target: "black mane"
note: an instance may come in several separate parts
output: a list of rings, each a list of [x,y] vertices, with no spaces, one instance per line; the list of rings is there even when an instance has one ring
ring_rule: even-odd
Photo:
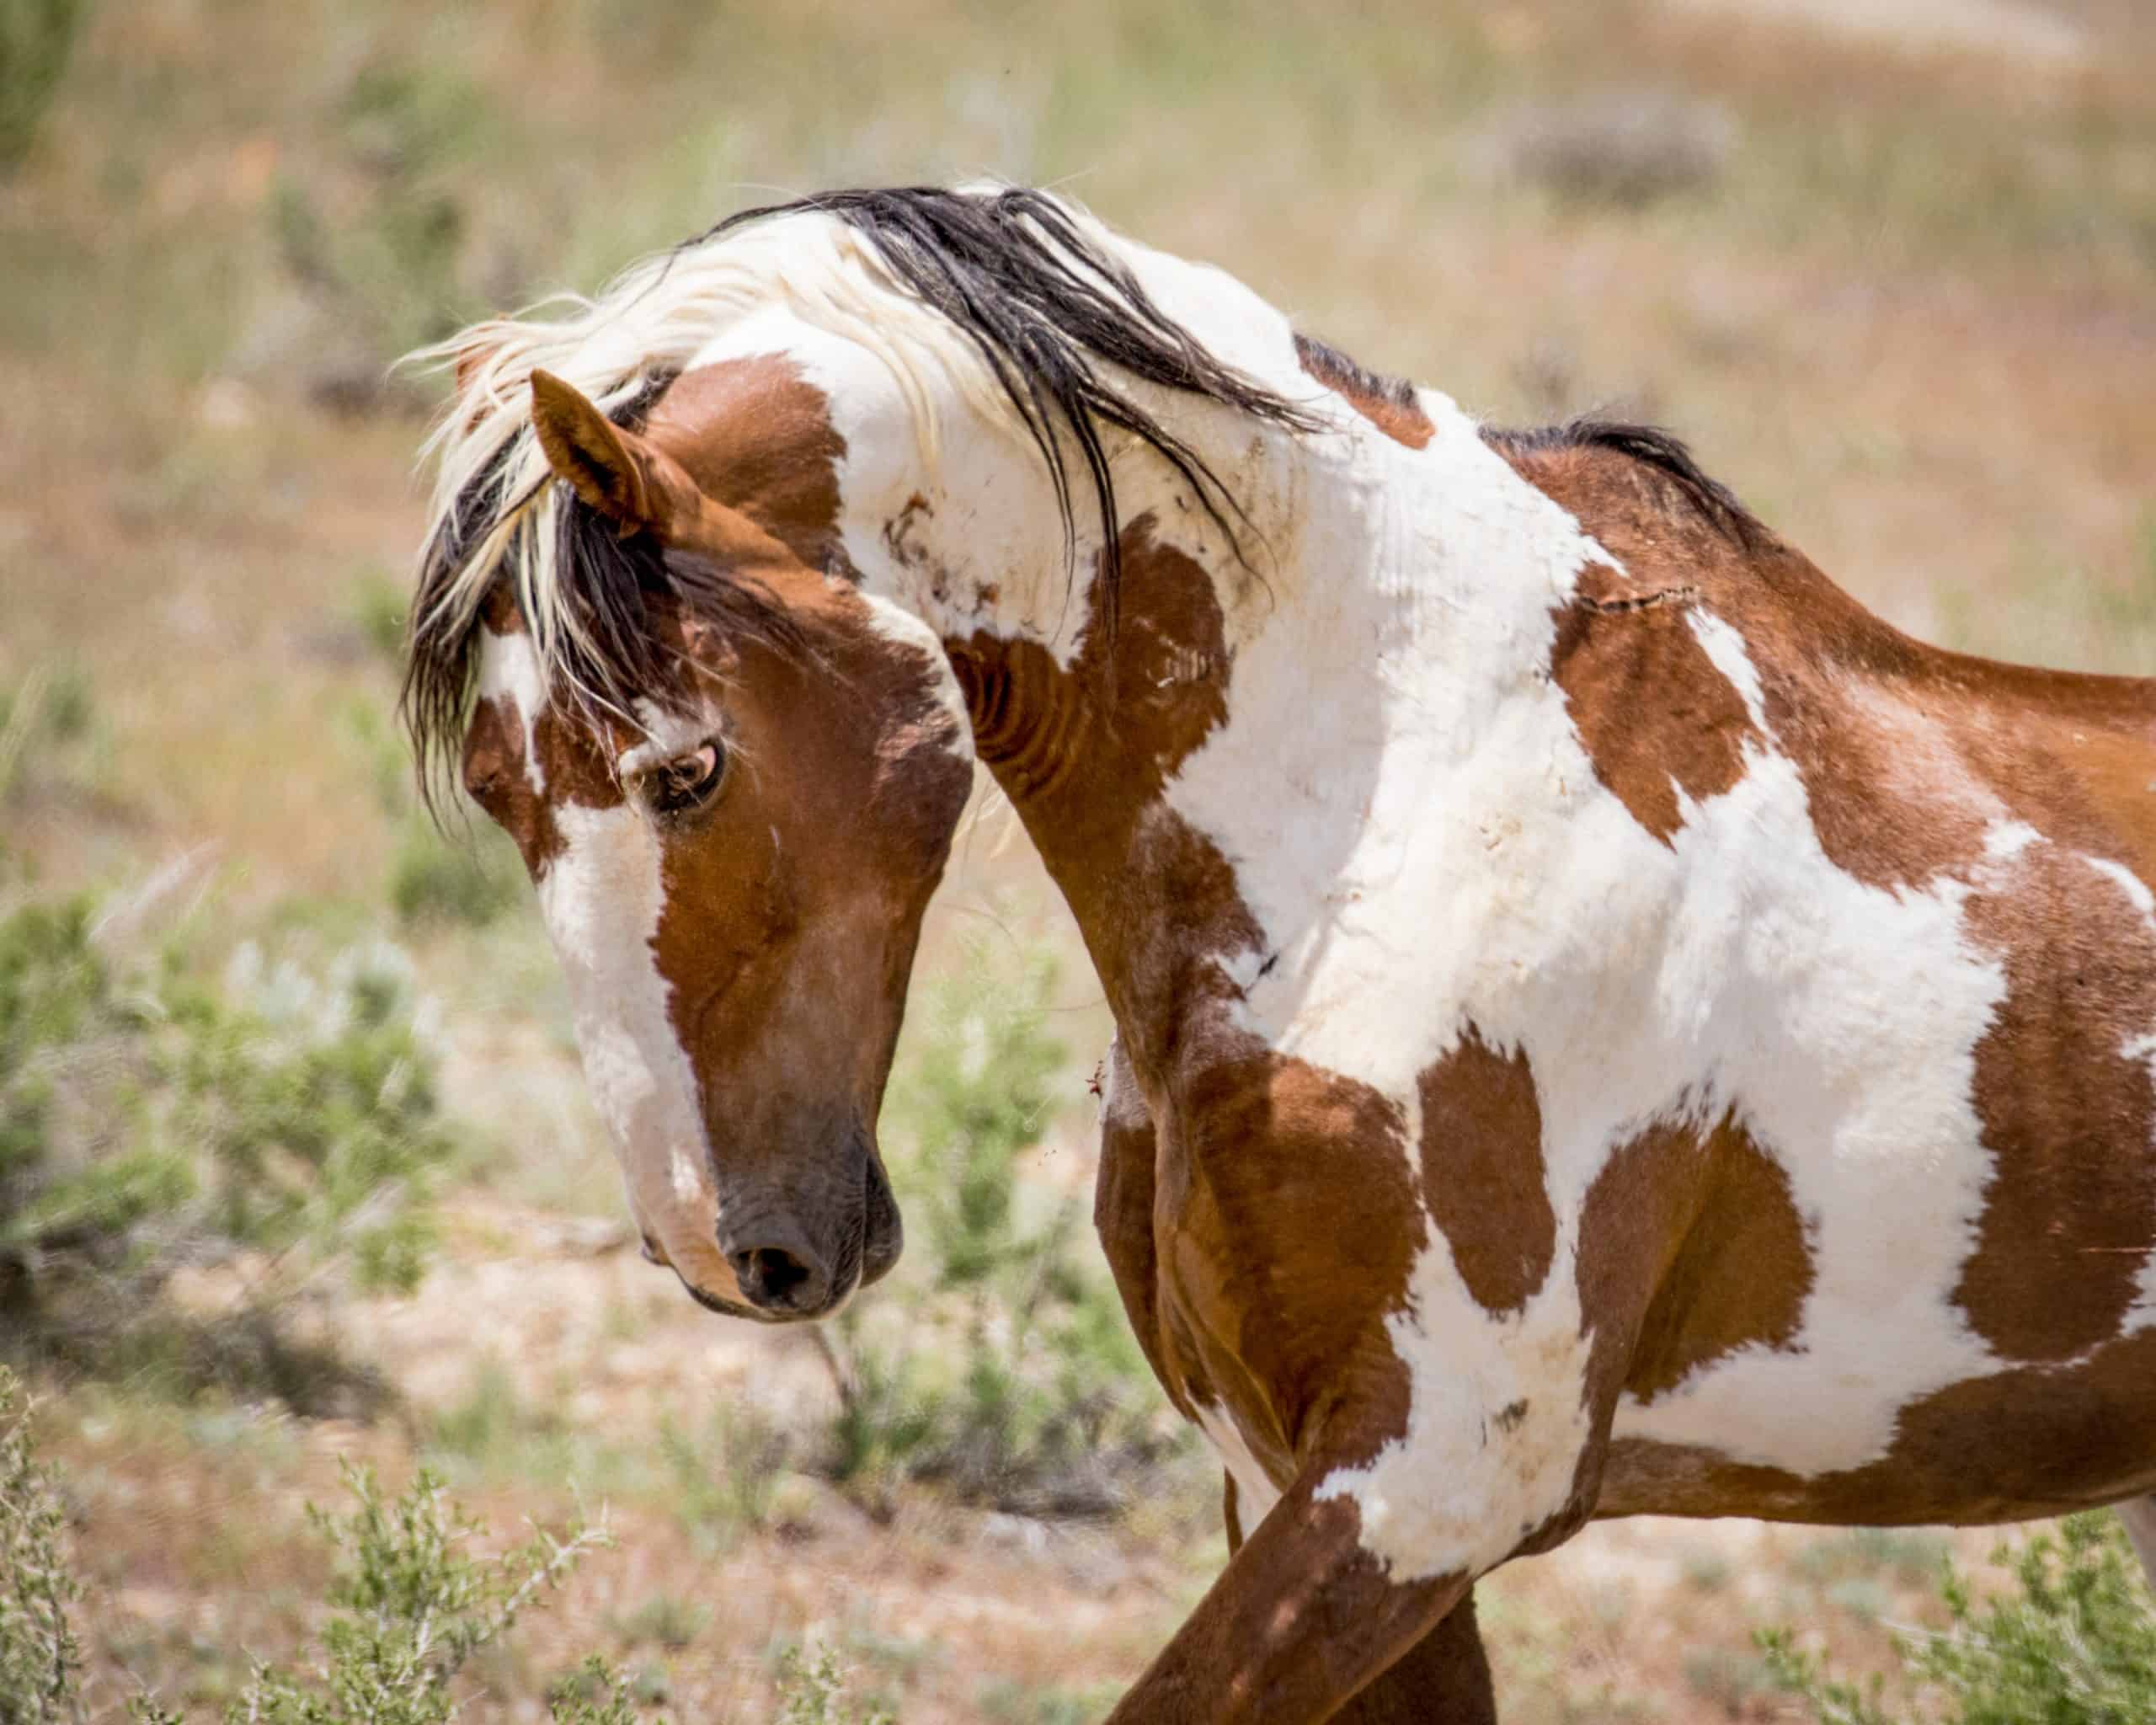
[[[1157,307],[1126,266],[1093,243],[1053,198],[1024,189],[969,193],[920,186],[838,191],[741,211],[675,248],[677,255],[747,224],[792,214],[819,212],[835,216],[864,236],[894,279],[967,335],[1038,448],[1053,480],[1068,548],[1075,545],[1071,447],[1090,484],[1103,529],[1102,619],[1113,638],[1122,573],[1115,485],[1102,428],[1125,432],[1159,453],[1192,489],[1240,557],[1239,503],[1202,456],[1102,375],[1105,365],[1166,388],[1197,395],[1284,430],[1313,431],[1323,423],[1315,414],[1216,358]],[[557,637],[564,647],[563,681],[626,712],[634,696],[663,698],[666,684],[639,685],[660,667],[646,627],[654,584],[672,584],[686,603],[738,612],[743,598],[715,571],[688,572],[651,547],[614,541],[563,495],[556,547],[565,574],[557,589],[574,615]],[[422,557],[402,707],[422,761],[423,783],[452,763],[470,695],[476,617],[444,613],[440,601],[463,576],[470,554],[499,521],[531,500],[504,494],[514,440],[470,481],[441,518]],[[673,378],[654,374],[612,417],[634,425]],[[752,620],[771,628],[770,606],[751,605]]]
[[[1368,396],[1408,413],[1422,414],[1415,383],[1405,377],[1374,371],[1330,343],[1299,331],[1294,337],[1297,354],[1305,370],[1321,379],[1334,381],[1354,393]]]
[[[1606,450],[1625,456],[1665,480],[1685,505],[1747,551],[1757,549],[1772,537],[1766,528],[1727,487],[1705,473],[1684,442],[1665,429],[1646,425],[1583,415],[1554,425],[1520,430],[1484,427],[1484,439],[1504,452],[1530,454],[1578,448]]]
[[[1673,487],[1682,501],[1746,549],[1756,549],[1771,535],[1728,488],[1704,472],[1684,442],[1663,428],[1589,414],[1530,430],[1483,426],[1483,439],[1502,451],[1523,455],[1577,448],[1609,450],[1652,471]],[[1299,332],[1294,340],[1305,367],[1315,376],[1405,411],[1421,413],[1415,385],[1404,377],[1373,371],[1332,344]]]
[[[1108,370],[1207,400],[1286,431],[1316,432],[1327,419],[1217,358],[1154,302],[1128,267],[1095,243],[1059,203],[1022,188],[969,193],[916,186],[833,192],[739,211],[676,248],[677,255],[752,222],[810,211],[833,216],[862,235],[896,281],[964,334],[1032,438],[1052,478],[1069,552],[1076,547],[1072,450],[1097,506],[1102,531],[1101,619],[1113,641],[1122,574],[1115,484],[1102,428],[1129,435],[1158,454],[1189,487],[1241,558],[1240,504],[1199,452],[1122,393]],[[680,685],[653,628],[654,601],[674,602],[792,648],[802,644],[769,596],[696,559],[670,556],[643,535],[625,541],[559,488],[552,621],[549,669],[558,686],[590,708],[627,715],[638,697],[665,702]],[[472,556],[495,526],[532,501],[506,492],[522,444],[511,435],[441,515],[422,558],[402,705],[430,793],[454,761],[470,702],[478,618],[468,595]],[[1682,441],[1655,428],[1589,418],[1539,430],[1482,433],[1500,450],[1521,453],[1578,447],[1614,450],[1660,477],[1684,502],[1748,547],[1769,536],[1731,493],[1700,471]],[[1299,335],[1305,367],[1401,409],[1419,409],[1411,384],[1367,371],[1337,350]],[[635,426],[674,379],[671,371],[653,370],[612,412],[618,423]]]
[[[1311,432],[1323,423],[1310,412],[1217,359],[1156,306],[1129,269],[1090,241],[1060,204],[1038,191],[1012,188],[980,193],[915,186],[835,191],[737,212],[690,245],[769,217],[815,211],[836,216],[864,236],[896,279],[967,335],[1038,446],[1053,480],[1069,545],[1075,525],[1070,458],[1061,433],[1075,444],[1099,510],[1103,537],[1103,620],[1113,631],[1121,570],[1114,482],[1100,430],[1104,425],[1134,436],[1164,457],[1190,487],[1241,556],[1240,541],[1227,515],[1240,505],[1201,455],[1101,376],[1100,361],[1162,387],[1194,394],[1283,429]]]

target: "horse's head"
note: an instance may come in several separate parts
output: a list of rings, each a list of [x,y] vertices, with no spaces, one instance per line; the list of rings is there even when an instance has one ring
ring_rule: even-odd
[[[976,724],[1005,776],[1081,828],[1065,890],[1109,891],[1120,829],[1145,787],[1214,727],[1227,651],[1203,558],[1241,549],[1246,501],[1289,497],[1298,470],[1279,435],[1324,423],[1258,376],[1302,376],[1285,321],[1238,288],[1216,356],[1150,296],[1141,269],[1171,303],[1218,299],[1215,275],[1128,248],[1054,199],[1028,191],[901,189],[831,194],[732,217],[564,315],[494,320],[450,343],[460,386],[440,432],[435,520],[415,602],[408,712],[430,761],[461,745],[467,786],[520,844],[569,981],[590,1087],[613,1128],[646,1242],[708,1305],[774,1317],[822,1315],[895,1258],[899,1229],[873,1137],[918,929],[969,787]],[[1123,681],[1097,673],[1115,636],[1125,552],[1165,521],[1179,529],[1150,575],[1214,617],[1214,637],[1157,616],[1135,632]],[[1135,762],[1120,780],[1073,776],[1101,758]],[[1131,704],[1127,731],[1104,716],[1120,687]]]
[[[558,640],[546,651],[507,577],[494,583],[467,639],[478,657],[461,762],[468,792],[518,842],[566,974],[589,1084],[612,1130],[644,1247],[712,1309],[776,1320],[824,1316],[896,1262],[902,1231],[874,1135],[919,929],[970,782],[970,738],[934,638],[847,579],[830,537],[835,483],[830,431],[782,361],[687,373],[636,430],[615,423],[569,386],[538,371],[531,380],[532,422],[558,485],[551,495]]]

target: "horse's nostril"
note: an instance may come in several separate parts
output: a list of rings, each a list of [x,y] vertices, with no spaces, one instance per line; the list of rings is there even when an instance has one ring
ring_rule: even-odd
[[[759,1247],[732,1253],[729,1258],[744,1298],[761,1309],[781,1312],[815,1311],[823,1305],[826,1278],[819,1267],[782,1247]]]

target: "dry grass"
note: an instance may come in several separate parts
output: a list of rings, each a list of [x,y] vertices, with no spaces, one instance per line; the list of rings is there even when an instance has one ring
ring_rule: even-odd
[[[1737,4],[1528,0],[1496,6],[1041,4],[987,11],[944,0],[818,1],[717,15],[696,1],[506,0],[448,14],[412,0],[135,0],[97,7],[38,144],[0,193],[0,690],[57,665],[88,676],[96,746],[24,765],[0,804],[0,866],[55,885],[133,880],[194,846],[215,847],[205,922],[233,940],[293,921],[378,927],[399,831],[351,708],[380,718],[393,686],[364,623],[369,584],[407,563],[418,528],[409,418],[344,414],[392,330],[600,275],[770,189],[986,173],[1061,184],[1125,227],[1232,269],[1373,365],[1414,372],[1507,421],[1616,401],[1661,418],[1847,586],[1899,622],[1966,647],[2127,670],[2156,664],[2156,40],[2131,0],[2057,7],[2095,46],[2084,63],[1826,29]],[[287,1646],[320,1574],[298,1505],[334,1494],[336,1454],[373,1456],[394,1479],[432,1445],[501,1530],[563,1509],[570,1475],[613,1498],[622,1551],[590,1564],[524,1666],[493,1674],[528,1717],[546,1679],[590,1644],[663,1668],[678,1717],[764,1717],[780,1647],[818,1628],[911,1721],[1082,1719],[1141,1666],[1220,1561],[1203,1478],[1113,1529],[1075,1530],[956,1509],[923,1490],[880,1525],[807,1473],[785,1471],[760,1522],[685,1514],[658,1435],[668,1420],[724,1470],[723,1410],[748,1391],[778,1418],[812,1423],[829,1384],[805,1343],[713,1324],[608,1235],[619,1202],[583,1095],[544,945],[523,906],[492,927],[425,934],[420,962],[442,1001],[451,1099],[488,1151],[438,1274],[417,1299],[343,1314],[409,1397],[409,1417],[362,1431],[231,1407],[160,1408],[121,1389],[60,1386],[42,1416],[94,1581],[87,1638],[104,1706],[145,1673],[215,1696],[243,1672],[242,1649]],[[1808,1530],[1643,1523],[1598,1529],[1493,1584],[1487,1621],[1515,1720],[1764,1718],[1747,1628],[1794,1619],[1863,1661],[1924,1593],[1907,1544]],[[1022,843],[993,819],[971,832],[930,923],[928,963],[983,928],[1075,948]],[[1065,1040],[1097,1046],[1106,1016],[1077,962],[1062,987]],[[462,224],[439,251],[423,218],[440,195]],[[326,254],[293,240],[296,207],[328,224]],[[1582,173],[1614,139],[1630,169]],[[1085,1178],[1080,1126],[1059,1166]]]

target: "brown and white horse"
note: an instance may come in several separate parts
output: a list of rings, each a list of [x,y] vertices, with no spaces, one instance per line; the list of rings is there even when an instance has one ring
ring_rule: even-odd
[[[899,1236],[873,1132],[919,925],[978,757],[995,773],[1075,912],[1113,1011],[1097,1220],[1133,1322],[1168,1391],[1222,1454],[1234,1557],[1117,1720],[1484,1719],[1492,1705],[1470,1597],[1476,1578],[1598,1517],[1646,1512],[1844,1522],[1985,1522],[2136,1498],[2156,1485],[2156,685],[2006,666],[1929,648],[1874,619],[1654,432],[1597,422],[1522,435],[1481,427],[1442,395],[1368,375],[1222,274],[1138,247],[1038,193],[908,190],[835,195],[736,219],[551,320],[496,321],[463,336],[407,692],[420,740],[518,840],[568,979],[590,1087],[613,1126],[647,1250],[711,1306],[771,1319],[825,1316],[894,1261]]]

